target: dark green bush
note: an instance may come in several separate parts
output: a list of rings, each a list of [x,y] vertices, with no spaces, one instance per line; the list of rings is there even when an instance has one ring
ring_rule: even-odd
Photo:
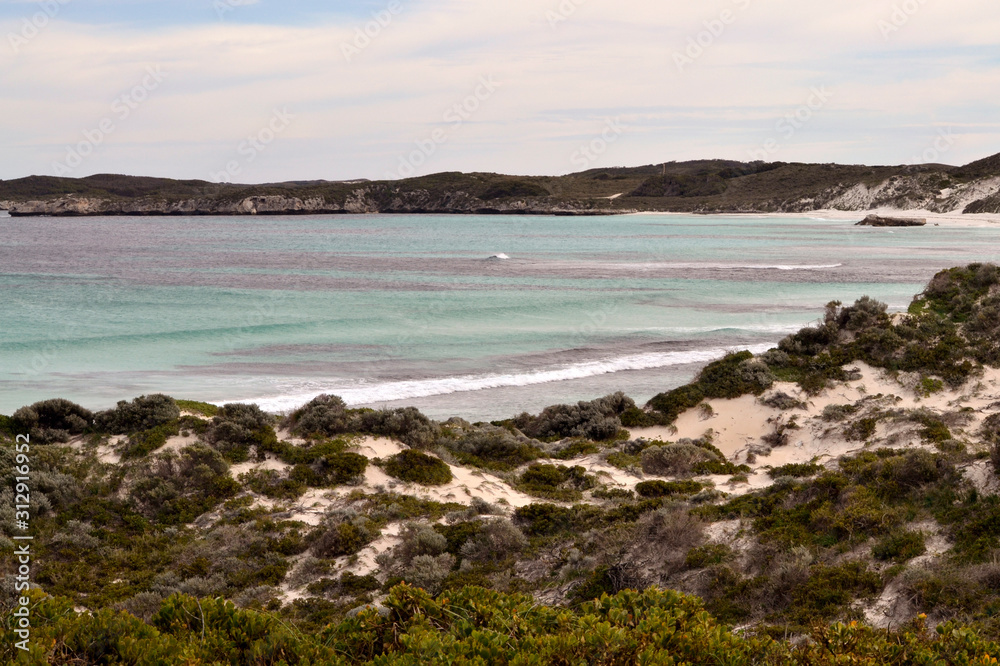
[[[587,475],[585,467],[579,466],[571,468],[546,464],[532,464],[520,477],[517,487],[528,494],[557,501],[575,501],[580,499],[582,495],[580,491],[592,488],[596,485],[596,480],[593,476]]]
[[[18,434],[29,434],[32,444],[67,443],[72,436],[83,434],[93,421],[94,416],[92,412],[68,400],[62,399],[51,399],[20,408],[11,416],[11,423]]]
[[[724,563],[732,558],[734,554],[732,550],[729,546],[722,544],[708,544],[692,548],[688,553],[685,560],[685,565],[689,568],[695,569],[704,568]]]
[[[384,468],[387,474],[404,481],[425,485],[443,485],[449,483],[453,480],[453,475],[449,466],[437,458],[412,449],[408,449],[400,452],[386,461]]]
[[[550,441],[572,437],[581,437],[596,441],[604,441],[614,439],[621,429],[620,415],[636,407],[634,402],[622,393],[618,392],[590,402],[580,402],[575,405],[555,405],[547,407],[537,417],[524,413],[514,419],[513,424],[526,435],[537,439]]]
[[[263,411],[256,404],[227,404],[220,409],[203,437],[205,441],[225,456],[227,460],[237,463],[247,460],[252,449],[256,449],[258,456],[262,456],[264,451],[276,449],[277,439],[273,426],[274,418]]]
[[[370,520],[362,516],[351,518],[343,515],[320,527],[315,531],[310,549],[314,556],[321,558],[328,558],[349,555],[356,553],[377,538],[379,533]]]
[[[177,420],[180,416],[180,409],[174,399],[169,396],[161,394],[139,396],[130,402],[119,401],[115,409],[97,413],[94,418],[95,427],[98,431],[113,434],[128,434],[151,430]]]
[[[134,471],[137,479],[129,492],[142,514],[162,524],[171,525],[191,522],[200,515],[237,493],[241,486],[230,476],[226,462],[218,452],[201,445],[185,447],[178,455],[171,452],[161,454],[150,460],[149,464]]]
[[[768,471],[768,475],[775,479],[783,477],[793,477],[797,478],[814,476],[822,472],[825,468],[821,465],[813,463],[792,463],[773,468]]]
[[[165,445],[169,438],[180,434],[179,422],[175,420],[140,432],[136,432],[129,436],[123,455],[123,459],[131,459],[145,456]]]
[[[220,408],[216,405],[204,402],[188,400],[174,400],[180,410],[200,415],[211,418],[217,415]]]
[[[691,481],[667,482],[659,480],[654,480],[640,483],[636,485],[635,492],[640,496],[646,498],[654,498],[667,497],[679,495],[694,495],[702,490],[703,485],[697,482]]]
[[[897,563],[902,563],[924,554],[926,550],[924,532],[904,530],[898,530],[887,535],[872,548],[872,553],[875,558],[882,561],[893,561]]]
[[[346,404],[339,396],[322,394],[292,413],[288,419],[287,424],[293,433],[304,436],[333,437],[350,431],[351,417],[347,411]]]
[[[526,438],[516,436],[505,428],[493,426],[483,426],[465,434],[456,440],[449,442],[445,442],[445,446],[464,464],[491,469],[504,470],[512,469],[537,459],[544,454]]]

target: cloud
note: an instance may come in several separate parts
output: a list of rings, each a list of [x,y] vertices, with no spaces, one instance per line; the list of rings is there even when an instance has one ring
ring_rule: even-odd
[[[100,170],[204,178],[265,124],[275,108],[293,111],[296,120],[245,169],[246,180],[381,177],[434,128],[446,129],[447,140],[421,168],[424,172],[456,169],[558,174],[574,170],[572,155],[616,117],[628,128],[597,164],[635,164],[715,156],[741,159],[775,132],[779,121],[805,104],[814,86],[828,86],[835,95],[775,153],[774,159],[898,163],[919,152],[940,126],[952,125],[959,136],[947,160],[968,161],[999,150],[992,93],[1000,82],[1000,70],[991,45],[1000,30],[1000,14],[982,0],[910,3],[920,9],[900,15],[892,3],[854,0],[818,6],[783,0],[718,0],[707,3],[575,0],[551,1],[401,0],[395,13],[386,0],[337,14],[283,7],[291,19],[254,24],[228,20],[241,11],[273,10],[269,3],[237,8],[220,21],[206,4],[193,24],[134,25],[83,22],[58,16],[16,53],[0,39],[0,86],[5,119],[0,138],[6,154],[0,178],[50,172],[55,160],[111,112],[112,103],[140,83],[147,66],[161,66],[170,75],[80,168],[80,175]],[[501,83],[498,89],[458,126],[445,120],[445,112],[468,97],[486,74]],[[19,33],[21,20],[0,20],[0,36]],[[692,61],[679,69],[678,52]],[[295,22],[296,13],[316,20]]]

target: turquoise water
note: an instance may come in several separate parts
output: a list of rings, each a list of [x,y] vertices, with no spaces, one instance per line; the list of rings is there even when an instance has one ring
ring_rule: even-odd
[[[871,295],[901,310],[937,270],[974,261],[996,261],[1000,243],[995,229],[940,227],[888,230],[853,227],[849,222],[804,218],[651,215],[606,217],[424,216],[365,216],[105,218],[0,218],[5,240],[0,251],[0,413],[48,397],[66,397],[96,409],[151,391],[216,402],[252,400],[277,411],[292,408],[321,392],[334,392],[361,406],[414,404],[435,417],[500,418],[556,402],[593,398],[621,388],[640,401],[688,380],[706,360],[733,347],[764,349],[821,314],[824,303]]]

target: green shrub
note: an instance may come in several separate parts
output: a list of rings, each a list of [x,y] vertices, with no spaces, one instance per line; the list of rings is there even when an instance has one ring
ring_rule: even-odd
[[[292,413],[286,422],[294,434],[313,437],[333,437],[350,431],[351,417],[347,411],[346,405],[340,397],[332,395],[322,394]]]
[[[264,451],[276,449],[277,439],[273,426],[274,419],[254,404],[227,404],[222,407],[202,438],[231,462],[237,463],[247,460],[252,449],[256,449],[258,456],[262,456]]]
[[[167,526],[191,522],[201,514],[236,494],[241,487],[229,474],[228,465],[219,453],[204,446],[196,444],[185,448],[179,453],[167,452],[151,458],[148,465],[133,470],[136,480],[128,492],[142,514]]]
[[[770,469],[767,474],[772,478],[791,477],[797,478],[814,476],[822,472],[825,468],[821,465],[813,463],[791,463]]]
[[[502,561],[519,554],[527,548],[528,540],[520,529],[506,519],[490,520],[483,525],[476,534],[470,538],[461,546],[460,553],[463,559],[481,563]]]
[[[592,488],[596,485],[596,480],[592,475],[587,475],[585,467],[579,466],[571,468],[546,464],[533,464],[521,475],[517,484],[517,488],[528,494],[558,501],[572,501],[579,500],[582,496],[580,491]]]
[[[635,491],[618,488],[600,488],[592,492],[592,496],[596,499],[600,499],[616,501],[630,501],[635,499],[636,494]]]
[[[97,413],[94,418],[94,425],[98,431],[113,434],[128,434],[152,430],[178,420],[180,416],[180,409],[172,397],[161,394],[154,394],[139,397],[130,402],[119,401],[115,409]]]
[[[449,483],[453,480],[453,475],[449,466],[437,458],[412,449],[402,451],[388,459],[384,467],[387,474],[404,481],[424,485],[443,485]]]
[[[622,452],[616,451],[607,455],[606,460],[608,464],[620,469],[627,470],[634,468],[640,468],[642,463],[641,455],[632,455]]]
[[[62,399],[53,399],[34,403],[29,406],[18,409],[11,417],[11,423],[18,434],[28,434],[32,443],[43,444],[68,442],[71,436],[83,434],[93,421],[94,416],[92,412],[68,400]]]
[[[211,418],[217,415],[220,408],[216,405],[204,402],[185,400],[174,400],[180,410],[200,415]]]
[[[455,441],[446,442],[445,446],[464,464],[483,468],[499,470],[510,470],[542,457],[542,451],[525,438],[516,436],[505,428],[493,426],[483,426],[466,433]]]
[[[873,547],[872,553],[875,558],[882,561],[893,561],[897,563],[902,563],[926,553],[925,538],[924,532],[904,530],[898,530],[886,536]]]
[[[731,559],[734,554],[731,548],[723,544],[707,544],[705,545],[692,548],[688,553],[685,560],[685,565],[689,568],[694,569],[698,569],[721,564]]]
[[[570,529],[574,521],[574,512],[569,509],[550,504],[532,504],[516,509],[515,514],[515,520],[523,526],[527,534],[535,536],[543,536],[555,534]]]
[[[636,485],[635,491],[639,496],[647,498],[653,498],[668,497],[678,495],[693,495],[699,492],[703,488],[702,484],[692,481],[666,482],[658,480],[643,482]]]
[[[695,474],[696,465],[711,461],[721,462],[715,453],[692,443],[681,442],[662,446],[652,446],[643,450],[641,454],[642,468],[644,473],[669,476],[689,476]]]
[[[257,493],[273,499],[296,499],[304,493],[308,484],[302,480],[283,475],[276,470],[254,469],[240,475],[238,481],[247,488]]]
[[[340,516],[317,528],[312,538],[310,549],[314,556],[321,558],[328,558],[355,554],[378,537],[378,531],[368,518],[363,516],[354,517],[346,516]]]
[[[556,405],[545,408],[537,417],[524,413],[514,419],[512,423],[526,435],[537,439],[550,441],[573,437],[579,437],[597,441],[607,441],[617,437],[621,428],[620,415],[636,407],[634,402],[622,393],[618,392],[590,402],[580,402],[575,405]]]
[[[169,438],[180,434],[180,423],[176,420],[130,435],[123,453],[123,459],[132,459],[146,456],[165,445]]]

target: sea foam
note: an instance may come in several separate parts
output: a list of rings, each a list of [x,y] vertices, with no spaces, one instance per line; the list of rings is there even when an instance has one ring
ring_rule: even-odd
[[[241,400],[237,402],[254,402],[267,411],[282,412],[298,408],[320,393],[339,395],[348,405],[357,406],[499,388],[527,386],[585,378],[620,372],[652,369],[680,365],[712,362],[732,350],[715,348],[706,350],[648,353],[573,364],[548,369],[522,373],[469,375],[367,384],[343,384],[331,383],[328,387],[313,382],[309,393],[290,387],[292,392],[282,395],[263,398]],[[756,354],[766,351],[775,345],[769,343],[743,347]]]

